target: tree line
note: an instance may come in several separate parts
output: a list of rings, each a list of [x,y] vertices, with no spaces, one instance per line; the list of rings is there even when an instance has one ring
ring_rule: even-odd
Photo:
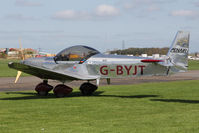
[[[126,55],[131,55],[138,56],[142,54],[146,54],[150,56],[153,54],[155,54],[166,55],[169,49],[168,47],[163,47],[165,48],[130,48],[122,50],[116,50],[110,51],[110,54]]]

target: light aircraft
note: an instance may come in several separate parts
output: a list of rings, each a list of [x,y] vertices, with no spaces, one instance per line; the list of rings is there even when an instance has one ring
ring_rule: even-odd
[[[110,78],[121,78],[143,76],[166,75],[178,72],[183,72],[187,70],[188,64],[189,37],[189,32],[182,31],[178,31],[170,49],[169,50],[166,59],[155,59],[151,58],[130,56],[122,55],[105,55],[94,49],[83,45],[73,46],[65,49],[60,52],[54,57],[50,57],[32,58],[23,60],[19,63],[11,62],[7,65],[11,68],[18,70],[18,74],[15,82],[17,81],[22,71],[23,72],[42,78],[43,82],[37,85],[35,89],[39,95],[47,95],[49,91],[53,90],[54,94],[58,97],[63,97],[67,95],[72,92],[72,88],[63,84],[75,80],[84,80],[85,82],[80,86],[80,90],[83,95],[92,95],[93,92],[96,91],[99,85],[100,79],[107,79],[107,83],[110,84]],[[48,79],[57,80],[63,83],[54,87],[48,84]],[[89,82],[95,80],[96,80],[96,85]]]

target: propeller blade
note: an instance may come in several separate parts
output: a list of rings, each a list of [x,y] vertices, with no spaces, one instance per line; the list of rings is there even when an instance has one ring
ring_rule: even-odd
[[[26,59],[25,58],[24,55],[23,51],[24,52],[22,48],[22,44],[20,39],[19,41],[20,49],[22,60]],[[17,75],[15,81],[16,84],[19,78],[22,73],[21,71],[17,71]]]
[[[15,82],[16,84],[22,72],[20,71],[18,71],[17,74]]]

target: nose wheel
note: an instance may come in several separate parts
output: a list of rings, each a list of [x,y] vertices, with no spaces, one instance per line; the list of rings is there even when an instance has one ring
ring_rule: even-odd
[[[88,82],[87,83],[83,83],[80,87],[80,90],[83,95],[87,96],[91,95],[96,91],[98,87],[95,85]]]

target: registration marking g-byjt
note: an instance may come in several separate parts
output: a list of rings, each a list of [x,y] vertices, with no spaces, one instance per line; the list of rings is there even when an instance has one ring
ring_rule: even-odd
[[[133,66],[133,65],[128,66],[124,65],[125,66],[119,65],[115,66],[115,69],[113,68],[110,69],[107,65],[102,66],[100,67],[100,71],[101,75],[109,75],[111,71],[112,72],[115,72],[116,75],[125,75],[123,74],[130,75],[135,75],[139,72],[137,71],[140,70],[140,74],[143,75],[143,71],[145,67],[145,65],[137,65]]]

